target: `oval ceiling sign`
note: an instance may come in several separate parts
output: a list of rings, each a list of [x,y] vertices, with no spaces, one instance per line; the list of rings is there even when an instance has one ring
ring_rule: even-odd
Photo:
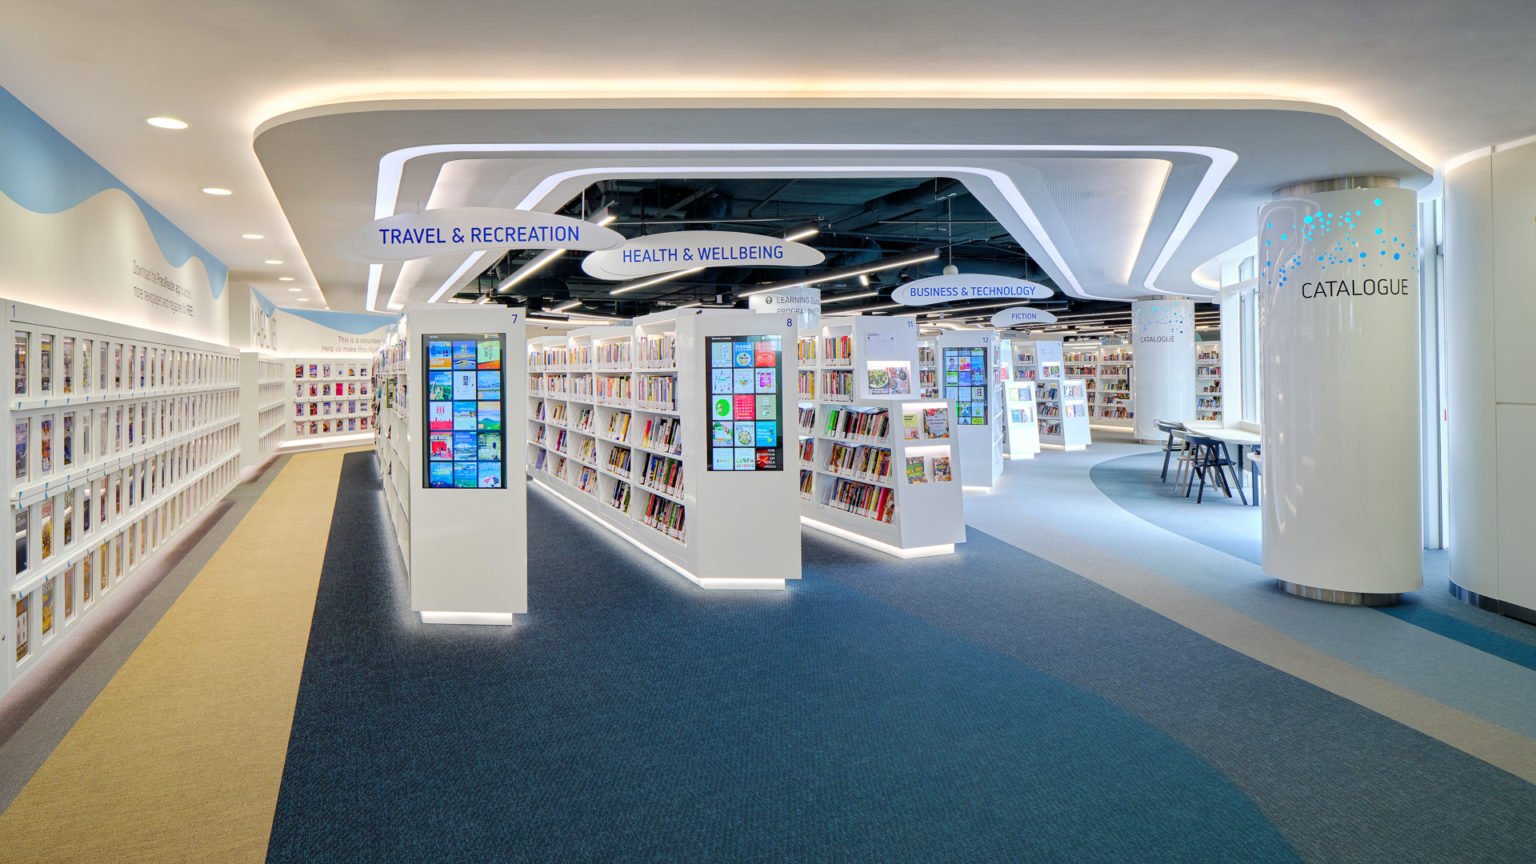
[[[1053,289],[1035,282],[1009,277],[980,274],[948,274],[916,280],[899,287],[892,294],[893,301],[905,306],[921,306],[941,303],[974,300],[1029,300],[1050,298],[1055,293]]]
[[[369,262],[387,262],[490,249],[534,248],[563,248],[583,250],[610,249],[623,243],[625,237],[612,229],[575,218],[537,211],[497,208],[444,208],[393,216],[371,222],[346,234],[338,245],[338,252],[347,258]]]
[[[585,272],[596,278],[618,281],[695,268],[750,267],[805,267],[818,265],[826,259],[822,252],[798,242],[741,232],[685,230],[632,238],[616,248],[608,248],[587,256],[582,265]]]
[[[993,328],[1005,328],[1038,324],[1048,324],[1057,322],[1056,317],[1048,311],[1026,307],[1011,307],[995,313],[991,320]]]

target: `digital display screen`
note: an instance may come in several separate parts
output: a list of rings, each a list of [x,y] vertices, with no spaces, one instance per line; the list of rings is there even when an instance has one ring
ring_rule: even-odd
[[[454,335],[423,335],[425,395],[425,460],[426,467],[425,488],[505,488],[503,338],[502,334]]]
[[[944,347],[943,352],[943,398],[955,402],[957,409],[957,425],[986,425],[988,416],[987,393],[989,367],[986,347]]]
[[[706,358],[709,377],[710,426],[708,448],[708,468],[712,471],[783,471],[782,406],[782,337],[775,335],[729,337],[706,337]]]

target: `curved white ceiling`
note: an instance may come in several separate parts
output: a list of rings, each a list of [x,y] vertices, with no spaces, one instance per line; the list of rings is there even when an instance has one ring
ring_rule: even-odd
[[[349,308],[421,300],[443,295],[477,275],[492,259],[482,255],[367,268],[335,259],[334,239],[354,224],[424,206],[515,206],[556,209],[594,180],[621,177],[951,176],[960,179],[1070,296],[1124,300],[1157,292],[1211,297],[1190,275],[1203,260],[1252,233],[1256,206],[1278,186],[1320,176],[1367,173],[1395,176],[1413,186],[1428,181],[1428,173],[1338,113],[1316,106],[1265,105],[1061,109],[859,107],[571,109],[552,110],[536,104],[494,109],[380,105],[328,113],[307,112],[273,124],[257,139],[257,150],[311,264],[334,304]]]
[[[1526,0],[1470,0],[1460,3],[1341,3],[1329,0],[1077,0],[1068,4],[1022,4],[1008,0],[955,0],[949,3],[830,4],[816,0],[770,0],[706,15],[695,0],[518,5],[512,19],[507,5],[494,0],[376,1],[362,5],[273,0],[260,4],[189,4],[175,0],[93,5],[12,0],[0,28],[0,82],[229,264],[236,278],[269,283],[284,271],[307,277],[299,242],[262,168],[252,153],[252,139],[263,125],[288,112],[397,99],[536,99],[551,107],[597,98],[645,108],[664,98],[704,104],[779,104],[830,99],[940,104],[1081,107],[1082,100],[1120,100],[1121,105],[1157,105],[1159,100],[1277,100],[1335,105],[1421,161],[1438,165],[1457,154],[1536,133],[1536,6]],[[167,113],[192,123],[184,133],[149,129],[142,119]],[[215,184],[236,190],[228,200],[212,201],[197,190]],[[1309,152],[1320,170],[1330,163],[1326,147]],[[1213,144],[1193,134],[1173,143]],[[241,241],[250,232],[266,234],[264,242]]]

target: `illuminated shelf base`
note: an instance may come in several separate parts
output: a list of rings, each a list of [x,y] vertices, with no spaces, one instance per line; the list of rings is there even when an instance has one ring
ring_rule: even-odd
[[[511,626],[514,622],[514,615],[510,613],[470,612],[420,611],[420,617],[424,624],[490,625],[497,626]]]
[[[552,495],[625,542],[702,588],[710,590],[785,590],[785,580],[718,577],[700,577],[624,531],[607,519],[602,517],[563,490],[544,482],[536,476],[530,475],[529,483]]]
[[[954,554],[956,545],[951,544],[906,548],[898,547],[837,526],[816,520],[802,514],[801,521],[803,525],[850,541],[898,558],[909,559],[932,557]]]

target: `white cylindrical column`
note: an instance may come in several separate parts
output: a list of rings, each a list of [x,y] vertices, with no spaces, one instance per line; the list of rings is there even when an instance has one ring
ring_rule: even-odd
[[[1146,441],[1164,440],[1167,436],[1156,428],[1157,421],[1183,421],[1196,418],[1195,349],[1194,305],[1192,300],[1170,298],[1136,300],[1132,305],[1132,323],[1133,361],[1132,394],[1135,417],[1135,438]]]
[[[1259,212],[1259,258],[1263,471],[1263,568],[1291,593],[1332,602],[1376,604],[1395,602],[1401,593],[1421,588],[1418,330],[1417,204],[1415,192],[1393,188],[1354,188],[1332,191],[1284,190]],[[1338,188],[1334,182],[1313,189]]]

